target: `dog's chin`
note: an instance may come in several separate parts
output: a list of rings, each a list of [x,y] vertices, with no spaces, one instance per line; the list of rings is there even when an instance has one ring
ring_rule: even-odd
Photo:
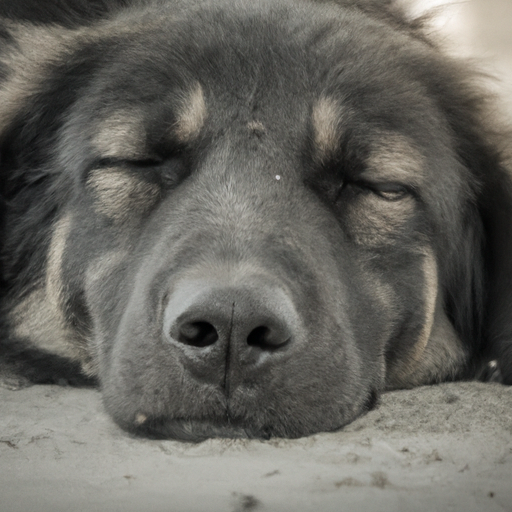
[[[200,442],[212,438],[249,439],[268,439],[275,435],[272,428],[267,428],[257,429],[240,421],[228,420],[224,422],[199,419],[145,418],[129,425],[118,423],[124,429],[137,436],[153,439],[161,439],[178,440],[186,442]]]
[[[334,432],[340,430],[355,418],[345,420],[338,424],[324,425],[310,425],[309,428],[301,422],[297,424],[272,424],[256,426],[253,421],[240,419],[226,418],[222,420],[160,417],[147,417],[140,414],[134,421],[126,422],[115,418],[116,423],[123,429],[137,437],[164,440],[173,440],[197,443],[213,438],[246,439],[253,439],[268,440],[272,438],[281,438],[296,439],[322,432]]]

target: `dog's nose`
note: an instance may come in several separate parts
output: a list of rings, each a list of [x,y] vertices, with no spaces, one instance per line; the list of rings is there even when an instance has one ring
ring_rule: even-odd
[[[286,325],[270,315],[259,312],[242,315],[237,315],[236,324],[226,311],[217,311],[210,315],[200,309],[198,311],[194,308],[175,322],[171,328],[170,334],[172,338],[184,344],[196,347],[204,347],[216,343],[219,339],[219,333],[223,333],[224,337],[235,343],[258,347],[263,350],[271,350],[281,347],[290,341],[291,334]]]
[[[293,342],[298,317],[291,299],[283,288],[275,287],[234,286],[230,287],[200,286],[195,283],[183,283],[173,293],[165,310],[164,329],[173,343],[188,347],[197,355],[205,348],[217,344],[237,355],[238,362],[249,364],[256,363],[266,356],[286,347]]]

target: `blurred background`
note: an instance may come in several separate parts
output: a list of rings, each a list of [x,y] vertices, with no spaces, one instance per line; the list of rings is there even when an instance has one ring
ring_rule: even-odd
[[[437,14],[434,26],[435,30],[440,32],[448,47],[453,53],[467,57],[476,57],[480,68],[498,78],[495,85],[497,92],[503,97],[503,103],[510,124],[512,124],[512,0],[413,0],[413,14],[422,12],[434,8]],[[405,5],[411,5],[408,1],[404,0]]]

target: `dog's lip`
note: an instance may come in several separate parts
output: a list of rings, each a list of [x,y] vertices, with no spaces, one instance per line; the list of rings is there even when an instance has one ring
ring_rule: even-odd
[[[268,439],[272,436],[269,428],[256,429],[247,420],[230,418],[226,416],[225,420],[206,418],[171,418],[163,416],[152,416],[142,413],[138,413],[130,424],[128,430],[137,436],[156,439],[178,440],[188,442],[200,442],[210,438],[249,438]],[[120,425],[126,429],[127,425]]]
[[[284,433],[278,424],[269,424],[257,426],[249,418],[239,417],[231,417],[227,414],[224,418],[200,417],[196,418],[188,417],[153,416],[149,414],[139,413],[128,423],[118,421],[119,426],[138,437],[160,440],[171,440],[196,443],[214,438],[221,439],[251,439],[268,440],[274,437],[299,438],[324,432],[338,432],[355,418],[347,418],[338,424],[308,431],[296,430],[290,425],[292,431]]]

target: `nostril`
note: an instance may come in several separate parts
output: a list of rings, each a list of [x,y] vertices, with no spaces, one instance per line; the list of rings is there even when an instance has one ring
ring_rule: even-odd
[[[251,331],[247,337],[247,343],[251,346],[256,346],[264,350],[272,350],[283,346],[289,342],[290,338],[287,332],[281,329],[273,329],[266,326],[258,326]]]
[[[217,342],[219,337],[217,331],[213,325],[204,321],[197,321],[195,322],[188,322],[184,323],[179,326],[176,338],[178,341],[184,344],[196,347],[204,347],[212,345]]]

